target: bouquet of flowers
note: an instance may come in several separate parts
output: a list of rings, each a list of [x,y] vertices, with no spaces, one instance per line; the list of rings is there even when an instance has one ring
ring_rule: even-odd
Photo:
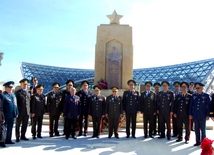
[[[103,129],[108,129],[109,125],[108,124],[108,118],[105,116],[102,120],[102,126],[101,131],[105,130]],[[118,131],[119,129],[124,123],[126,119],[124,114],[122,114],[123,115],[119,118],[119,122]]]
[[[108,83],[107,85],[107,81],[106,83],[102,78],[101,81],[98,81],[98,85],[103,89],[107,89]]]
[[[209,138],[204,138],[202,142],[201,143],[201,148],[202,150],[201,155],[213,155],[213,147],[212,146],[213,140],[207,139]]]

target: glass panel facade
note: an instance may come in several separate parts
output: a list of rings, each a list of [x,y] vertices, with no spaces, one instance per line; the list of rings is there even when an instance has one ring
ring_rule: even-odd
[[[175,65],[151,68],[133,69],[133,79],[137,81],[138,84],[143,84],[147,81],[151,81],[153,83],[157,82],[161,82],[165,80],[169,81],[170,85],[170,89],[173,90],[174,88],[173,83],[176,81],[196,82],[201,82],[205,84],[204,90],[209,93],[210,88],[214,81],[214,58],[210,59],[199,61]],[[55,82],[59,82],[63,86],[67,80],[71,79],[75,81],[75,87],[79,88],[81,81],[86,80],[90,80],[90,88],[94,87],[93,86],[94,80],[94,69],[85,69],[67,68],[50,66],[34,64],[25,62],[21,62],[21,70],[23,78],[26,78],[30,80],[34,76],[39,79],[39,83],[43,83],[45,85],[44,94],[52,90],[51,84]]]

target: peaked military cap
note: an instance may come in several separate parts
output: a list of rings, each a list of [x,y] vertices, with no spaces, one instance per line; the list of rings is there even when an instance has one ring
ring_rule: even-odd
[[[34,81],[38,80],[37,77],[33,77],[31,81],[33,82]]]
[[[148,81],[146,83],[145,81],[145,86],[152,86],[152,82]]]
[[[177,81],[173,83],[174,86],[177,87],[175,86],[180,86],[181,83],[178,81]]]
[[[134,80],[130,80],[126,83],[129,85],[136,85],[136,82]]]
[[[194,86],[195,85],[194,82],[189,82],[191,83],[189,84]]]
[[[199,82],[197,82],[196,84],[195,82],[195,87],[198,88],[200,88],[204,86],[205,85]]]
[[[29,80],[27,79],[23,79],[19,81],[19,83],[24,84],[28,84],[29,82]]]
[[[4,83],[4,85],[3,86],[11,88],[13,88],[14,84],[14,82],[12,81],[11,81]]]
[[[160,87],[162,85],[160,83],[156,82],[156,84],[155,82],[153,86],[156,87]]]
[[[114,86],[114,87],[111,88],[112,91],[118,91],[119,88]]]
[[[95,90],[101,90],[102,88],[98,85],[96,85],[92,88]]]
[[[53,89],[55,87],[60,87],[60,84],[56,82],[57,83],[53,83],[52,85]]]
[[[181,82],[180,87],[187,86],[185,87],[189,87],[189,84],[186,82]]]
[[[81,82],[81,85],[89,85],[89,82],[85,80]]]
[[[68,80],[66,83],[66,85],[74,85],[74,81],[72,80]]]
[[[40,84],[36,86],[36,89],[44,89],[44,84]]]
[[[169,86],[170,85],[168,81],[164,81],[160,84],[163,86]]]

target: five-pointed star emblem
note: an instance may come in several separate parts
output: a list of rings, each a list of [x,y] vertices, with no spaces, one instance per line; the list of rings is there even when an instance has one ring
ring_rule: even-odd
[[[107,15],[107,16],[110,20],[110,24],[120,24],[119,21],[123,16],[122,15],[118,15],[114,9],[114,11],[112,15]]]

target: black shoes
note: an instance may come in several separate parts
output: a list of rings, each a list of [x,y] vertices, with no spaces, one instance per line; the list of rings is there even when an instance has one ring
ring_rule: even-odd
[[[175,141],[178,142],[182,141],[182,138],[179,138]]]
[[[34,136],[31,138],[35,140],[36,138],[36,136]]]
[[[194,144],[194,146],[199,146],[200,144],[201,143],[198,143]]]
[[[167,136],[167,140],[170,140],[172,138],[168,137]]]
[[[82,133],[79,133],[78,136],[82,136]]]
[[[4,144],[0,145],[0,147],[7,147],[5,146],[7,145]]]
[[[126,138],[129,138],[131,136],[127,135]]]
[[[147,135],[144,135],[144,138],[147,138]]]
[[[92,138],[95,138],[97,136],[93,135]]]
[[[148,137],[153,138],[155,138],[151,135]]]
[[[77,137],[76,136],[72,136],[73,139],[77,139]]]
[[[16,142],[20,142],[20,139],[18,138],[17,137]]]
[[[185,144],[189,144],[189,140],[185,140]]]
[[[159,136],[161,137],[157,137],[160,139],[165,138],[165,136]]]
[[[119,139],[119,136],[115,136],[115,138]]]
[[[50,137],[53,137],[53,134],[50,134]]]
[[[87,135],[87,133],[84,133],[85,138]]]
[[[25,137],[22,137],[21,140],[23,140],[28,141],[29,139]]]
[[[11,141],[12,142],[5,142],[5,144],[15,144],[15,143]]]
[[[42,139],[43,137],[41,135],[37,135],[37,137]]]

